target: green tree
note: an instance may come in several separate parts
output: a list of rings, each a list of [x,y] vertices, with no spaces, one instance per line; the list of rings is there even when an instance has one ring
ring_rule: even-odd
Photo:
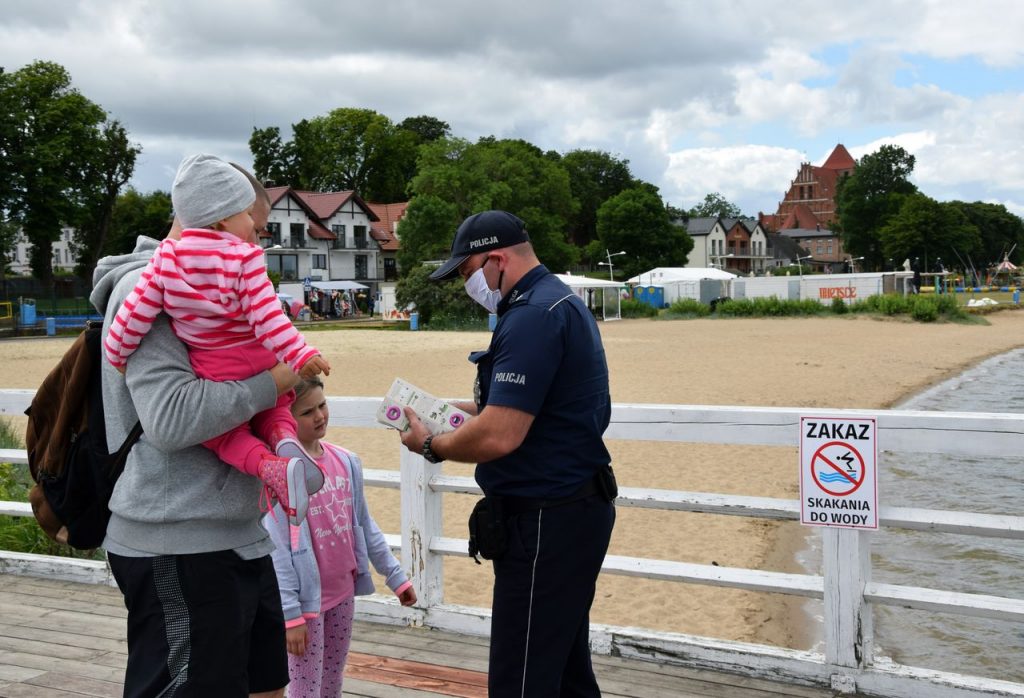
[[[440,284],[429,281],[429,275],[435,268],[424,265],[417,265],[406,271],[406,275],[396,284],[396,307],[405,309],[410,303],[414,304],[422,322],[429,323],[434,314],[442,314],[459,319],[482,318],[486,317],[486,311],[466,294],[461,278],[451,283]]]
[[[94,152],[90,154],[83,192],[83,205],[72,241],[72,248],[77,258],[76,273],[86,281],[90,281],[97,261],[104,252],[110,231],[114,208],[121,191],[133,175],[136,159],[142,148],[131,143],[123,126],[117,120],[104,123],[99,139],[94,143]]]
[[[944,266],[953,266],[958,254],[975,254],[982,249],[981,237],[977,227],[971,223],[957,205],[938,202],[920,193],[915,193],[902,197],[902,206],[878,232],[883,254],[894,259],[920,258],[923,272],[938,269],[938,258],[942,258]]]
[[[135,247],[137,236],[143,235],[159,240],[165,236],[170,224],[172,206],[169,193],[160,191],[143,194],[129,187],[125,192],[119,195],[113,209],[110,226],[110,231],[102,251],[103,255],[125,254],[132,251]]]
[[[955,201],[949,203],[960,211],[978,230],[981,237],[981,250],[978,258],[968,258],[963,251],[957,251],[966,266],[973,262],[983,268],[1000,262],[1007,253],[1013,262],[1019,264],[1024,260],[1024,220],[1008,211],[1004,205],[979,202],[970,203]]]
[[[837,185],[836,208],[844,250],[853,256],[864,256],[864,268],[880,268],[886,256],[880,237],[880,232],[901,208],[906,196],[916,193],[917,189],[909,180],[915,164],[915,157],[899,146],[883,145],[876,152],[862,157],[852,174],[842,177]]]
[[[355,191],[368,201],[392,202],[406,200],[407,173],[415,168],[417,137],[413,132],[397,128],[387,117],[369,109],[338,108],[325,115],[293,124],[293,140],[295,187],[318,191]],[[267,151],[274,152],[271,138]]]
[[[52,278],[52,244],[61,236],[62,226],[78,220],[93,171],[89,159],[96,151],[95,144],[101,136],[99,128],[106,118],[105,112],[73,87],[69,73],[57,63],[37,61],[14,72],[0,74],[0,150],[5,167],[4,185],[0,192],[0,210],[5,210],[8,220],[18,226],[31,244],[30,265],[36,278],[48,283]]]
[[[450,137],[450,127],[448,123],[434,117],[425,115],[420,116],[408,117],[398,124],[398,128],[414,133],[417,137],[417,144],[432,142],[442,138]]]
[[[279,127],[254,128],[249,140],[249,147],[254,159],[254,175],[259,181],[272,183],[277,186],[300,186],[295,174],[294,145],[282,141]]]
[[[653,187],[648,185],[628,189],[606,201],[598,210],[597,228],[603,248],[611,252],[625,251],[626,255],[612,260],[616,268],[620,269],[625,279],[657,266],[684,266],[694,243],[683,227],[672,224],[662,201]]]
[[[396,255],[399,272],[403,277],[422,262],[429,260],[442,260],[448,258],[454,232],[461,220],[455,205],[436,196],[427,194],[412,198],[401,224],[401,246]]]
[[[607,200],[633,185],[634,181],[628,165],[628,160],[619,159],[606,152],[580,149],[571,151],[562,156],[561,163],[568,173],[571,191],[578,204],[578,209],[569,221],[569,239],[578,247],[585,248],[589,242],[597,239],[597,210]]]
[[[723,195],[718,192],[714,192],[706,195],[703,201],[697,204],[687,211],[688,216],[692,218],[705,217],[742,218],[742,214],[740,208],[726,199]]]
[[[413,202],[420,196],[432,196],[451,205],[458,223],[471,214],[490,209],[506,210],[524,219],[538,257],[552,270],[563,271],[570,268],[579,252],[567,242],[565,233],[568,221],[574,211],[574,202],[570,191],[568,174],[558,162],[535,146],[521,140],[499,140],[489,137],[472,144],[460,139],[441,139],[421,147],[418,173],[412,184]],[[436,229],[433,234],[441,239],[445,249],[450,247],[453,231]],[[407,222],[403,221],[402,235],[404,246]],[[407,259],[407,263],[424,260]]]

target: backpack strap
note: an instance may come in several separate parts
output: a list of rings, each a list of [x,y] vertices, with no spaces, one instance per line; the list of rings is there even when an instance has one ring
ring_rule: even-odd
[[[140,421],[137,421],[116,453],[110,455],[110,471],[117,477],[123,471],[129,451],[139,439],[144,431]]]

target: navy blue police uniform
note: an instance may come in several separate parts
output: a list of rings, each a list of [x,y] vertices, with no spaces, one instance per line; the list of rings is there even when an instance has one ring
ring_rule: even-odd
[[[616,513],[598,474],[609,469],[610,456],[602,440],[611,412],[607,363],[596,321],[581,299],[540,264],[523,276],[498,304],[498,321],[488,350],[470,355],[477,367],[476,401],[481,409],[491,404],[521,410],[535,417],[521,446],[506,456],[478,464],[474,476],[487,497],[500,497],[507,520],[507,553],[493,561],[495,577],[490,652],[489,696],[600,696],[589,659],[589,613],[600,568],[607,550]]]

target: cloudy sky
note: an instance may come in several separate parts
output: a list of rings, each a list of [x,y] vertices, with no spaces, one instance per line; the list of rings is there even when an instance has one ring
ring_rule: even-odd
[[[501,3],[482,0],[343,2],[336,0],[4,0],[0,39],[0,66],[13,71],[36,59],[56,61],[70,70],[75,86],[125,124],[143,149],[133,183],[138,190],[168,189],[178,162],[184,155],[203,150],[251,164],[247,143],[252,127],[279,126],[287,137],[292,123],[342,106],[374,109],[395,121],[424,113],[449,122],[454,134],[472,140],[487,135],[525,139],[546,150],[601,149],[628,160],[635,175],[657,185],[668,202],[685,209],[717,190],[750,214],[773,212],[802,161],[820,165],[838,142],[858,158],[885,143],[899,144],[918,158],[914,179],[933,198],[995,201],[1024,216],[1024,2],[1013,0],[859,0],[853,3],[761,0],[523,0]]]

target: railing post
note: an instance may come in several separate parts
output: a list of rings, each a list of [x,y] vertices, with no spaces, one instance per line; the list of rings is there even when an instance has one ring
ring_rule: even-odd
[[[864,590],[871,577],[870,540],[868,532],[851,529],[823,528],[823,554],[825,653],[826,663],[835,667],[862,669],[870,665],[873,659],[873,629],[871,608],[864,598]],[[852,677],[840,674],[833,677],[833,688],[845,692],[856,690]]]
[[[432,538],[442,534],[442,494],[433,492],[429,485],[431,478],[440,473],[440,464],[431,464],[422,457],[400,446],[402,549],[402,559],[410,568],[410,577],[418,597],[417,607],[428,608],[443,603],[443,561],[440,555],[432,553],[429,548]]]

